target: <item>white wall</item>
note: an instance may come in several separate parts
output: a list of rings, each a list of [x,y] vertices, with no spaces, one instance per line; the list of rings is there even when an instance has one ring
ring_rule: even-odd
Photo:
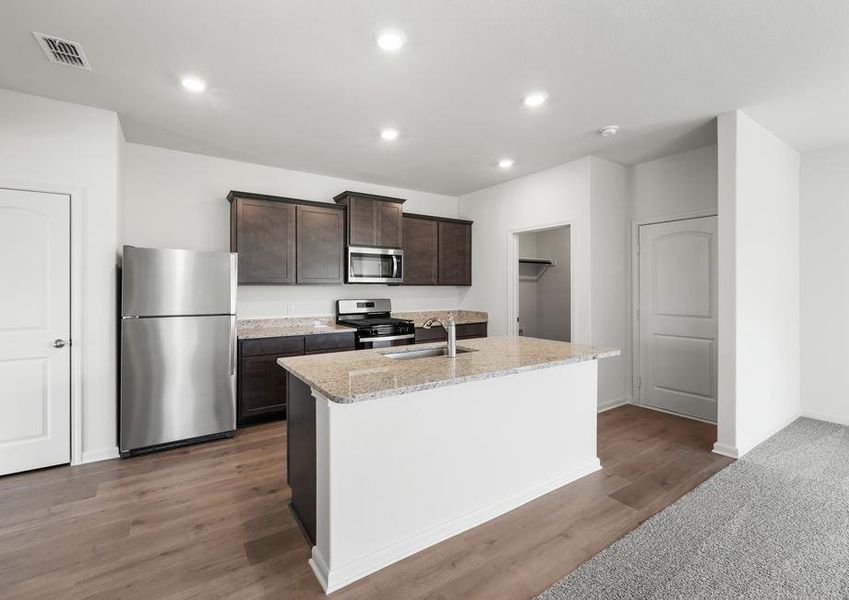
[[[631,219],[641,219],[675,217],[701,211],[715,210],[717,206],[717,146],[712,145],[638,164],[629,168],[631,200]]]
[[[573,341],[577,343],[590,343],[590,337],[590,158],[586,157],[575,161],[465,195],[460,198],[460,216],[475,221],[473,240],[473,285],[464,301],[464,307],[478,307],[489,312],[489,335],[506,335],[508,331],[508,244],[514,231],[537,229],[568,222],[572,225],[573,311],[575,322]]]
[[[475,234],[473,238],[473,263],[474,283],[464,301],[464,306],[490,311],[490,334],[503,336],[509,331],[507,287],[510,274],[508,246],[514,232],[541,228],[567,223],[571,225],[572,247],[572,307],[574,322],[571,341],[620,348],[627,358],[630,352],[627,346],[626,239],[627,180],[625,167],[593,157],[587,157],[460,197],[460,215],[475,220]],[[627,399],[625,358],[600,360],[599,375],[599,404],[604,407]]]
[[[806,416],[849,425],[849,370],[845,362],[849,353],[849,251],[849,145],[802,154],[801,161],[801,365],[802,409]]]
[[[798,417],[800,409],[799,153],[738,110],[719,116],[719,319],[719,437],[716,450],[741,456]]]
[[[621,348],[620,356],[599,361],[598,391],[600,408],[607,408],[630,401],[631,378],[629,366],[631,362],[630,331],[628,300],[630,296],[627,285],[630,262],[630,249],[628,245],[628,196],[627,169],[621,165],[593,157],[591,161],[591,186],[590,193],[591,215],[591,313],[592,323],[591,338],[594,345]]]
[[[458,199],[454,197],[383,186],[135,144],[126,144],[123,162],[122,240],[124,244],[157,247],[172,247],[205,250],[229,250],[229,206],[225,198],[230,190],[235,190],[328,202],[341,191],[352,190],[405,198],[404,211],[456,218],[458,211]],[[333,299],[356,297],[390,297],[396,310],[457,309],[469,289],[463,287],[356,285],[339,286],[241,286],[239,290],[238,311],[240,317],[273,316],[286,315],[288,311],[296,315],[324,315],[333,313]],[[482,228],[475,223],[473,237]],[[480,280],[479,273],[474,273],[474,282]]]
[[[74,346],[82,351],[82,435],[83,460],[93,460],[116,455],[116,266],[118,206],[119,162],[123,138],[116,113],[8,91],[0,89],[0,180],[4,184],[16,184],[78,193],[84,205],[83,231],[72,231],[73,243],[82,243],[82,331],[72,332]]]

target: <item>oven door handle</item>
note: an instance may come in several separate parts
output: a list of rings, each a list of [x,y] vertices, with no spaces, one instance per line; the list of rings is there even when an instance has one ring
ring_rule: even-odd
[[[358,341],[361,342],[392,341],[407,339],[414,339],[416,334],[404,334],[404,335],[369,337],[371,338],[359,338]]]

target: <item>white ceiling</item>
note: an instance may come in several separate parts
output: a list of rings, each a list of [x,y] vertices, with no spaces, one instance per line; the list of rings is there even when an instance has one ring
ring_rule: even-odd
[[[129,141],[422,190],[461,194],[590,154],[629,164],[714,142],[714,115],[739,107],[801,151],[849,141],[849,2],[840,0],[220,0],[2,0],[0,14],[0,87],[117,111]],[[89,73],[48,63],[30,32],[34,30],[80,42],[94,67]],[[373,41],[377,29],[394,25],[406,31],[408,43],[397,55],[382,54]],[[178,84],[183,74],[197,74],[208,81],[209,90],[200,96],[187,93]],[[521,105],[522,95],[537,88],[549,92],[549,103],[534,112]],[[379,140],[379,130],[389,125],[403,132],[395,144]],[[622,127],[618,137],[603,140],[594,131],[611,123]],[[494,164],[505,155],[517,160],[513,170],[502,172]]]

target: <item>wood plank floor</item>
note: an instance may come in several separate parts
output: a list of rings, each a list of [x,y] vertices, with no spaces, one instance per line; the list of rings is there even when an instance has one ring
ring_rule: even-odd
[[[324,597],[307,564],[310,549],[288,509],[289,490],[285,482],[285,423],[273,423],[240,430],[235,438],[126,460],[115,460],[76,467],[62,467],[0,478],[0,598],[122,599],[315,599]],[[599,416],[599,453],[604,469],[540,498],[501,517],[397,563],[332,595],[340,599],[529,599],[732,461],[710,452],[716,427],[627,405]]]

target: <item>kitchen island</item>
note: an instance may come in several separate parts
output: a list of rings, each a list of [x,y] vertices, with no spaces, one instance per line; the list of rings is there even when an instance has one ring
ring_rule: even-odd
[[[492,337],[460,341],[457,357],[433,356],[444,343],[278,359],[287,372],[289,401],[288,470],[294,510],[314,545],[310,564],[327,594],[394,562],[495,517],[601,468],[596,454],[597,360],[620,352],[525,337]]]

